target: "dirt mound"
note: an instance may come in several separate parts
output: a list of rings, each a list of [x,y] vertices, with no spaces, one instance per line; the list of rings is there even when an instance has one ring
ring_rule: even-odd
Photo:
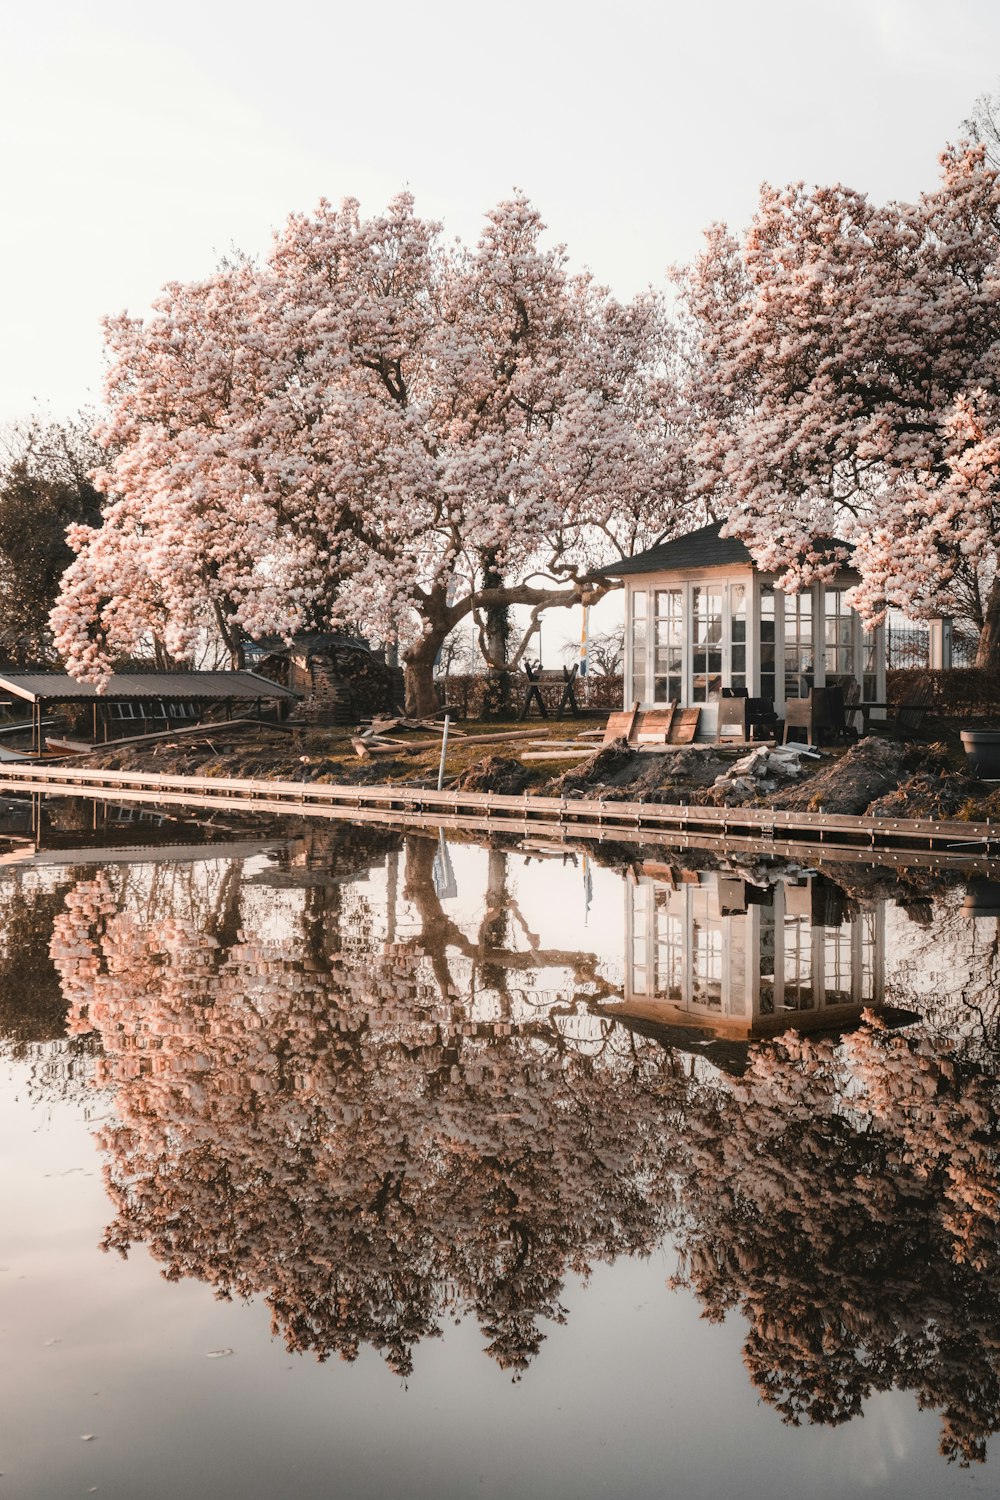
[[[497,755],[491,754],[469,766],[456,780],[455,787],[461,790],[475,792],[517,795],[524,791],[531,779],[531,771],[519,761]]]
[[[732,764],[733,755],[713,746],[691,746],[657,753],[653,751],[634,751],[622,737],[599,750],[586,761],[550,782],[545,789],[546,794],[556,796],[598,796],[604,800],[646,803],[696,801],[701,789],[712,786],[720,774]]]
[[[943,774],[922,773],[910,777],[884,796],[880,797],[869,806],[868,811],[871,815],[916,818],[952,818],[969,815],[970,808],[979,806],[982,800],[982,787],[971,778],[958,774]],[[971,816],[980,817],[979,811],[974,811]]]
[[[898,787],[905,774],[906,747],[893,741],[870,737],[862,740],[799,785],[776,793],[768,801],[769,805],[779,809],[858,815],[866,812],[872,803]]]
[[[645,753],[635,755],[635,766],[629,781],[619,790],[612,790],[607,794],[610,800],[627,800],[646,803],[685,803],[698,801],[704,789],[712,786],[718,777],[731,763],[731,759],[719,754],[714,747],[690,747],[661,754]]]
[[[623,787],[631,784],[639,769],[642,756],[630,749],[624,738],[619,738],[606,746],[598,748],[592,756],[549,782],[543,790],[546,795],[563,796],[579,792],[586,794],[611,786]]]

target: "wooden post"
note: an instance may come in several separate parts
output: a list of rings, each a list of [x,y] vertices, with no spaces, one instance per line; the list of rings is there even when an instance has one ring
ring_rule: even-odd
[[[574,682],[577,676],[579,668],[579,663],[574,663],[571,669],[563,666],[564,685],[556,716],[561,717],[566,710],[574,717],[579,717],[579,709],[574,692]]]
[[[449,731],[450,719],[447,711],[444,718],[441,746],[440,761],[437,782],[437,790],[441,791],[443,787]]]
[[[951,616],[938,616],[928,620],[929,654],[928,667],[933,670],[949,670],[952,666],[953,622]]]
[[[541,675],[541,665],[539,661],[533,665],[527,658],[523,663],[524,670],[528,678],[529,686],[519,716],[519,721],[525,721],[533,701],[537,703],[542,718],[549,718],[548,711],[543,700],[539,686],[539,679]]]

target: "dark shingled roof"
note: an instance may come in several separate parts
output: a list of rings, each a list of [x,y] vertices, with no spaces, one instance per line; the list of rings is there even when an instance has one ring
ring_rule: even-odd
[[[728,565],[753,566],[753,559],[746,545],[736,537],[723,538],[720,534],[724,523],[717,521],[686,534],[667,541],[597,571],[597,575],[619,577],[631,574],[640,574]],[[828,537],[815,537],[813,545],[821,552],[843,547],[850,553],[854,550],[853,544]]]
[[[614,576],[733,564],[751,565],[751,553],[740,539],[720,537],[723,522],[713,522],[694,531],[665,542],[599,570],[603,574]]]
[[[256,673],[225,671],[116,672],[103,684],[100,693],[93,684],[78,681],[67,674],[58,672],[0,673],[0,693],[33,702],[63,703],[82,699],[100,699],[107,701],[168,698],[172,699],[221,701],[290,698],[296,696],[291,691]]]

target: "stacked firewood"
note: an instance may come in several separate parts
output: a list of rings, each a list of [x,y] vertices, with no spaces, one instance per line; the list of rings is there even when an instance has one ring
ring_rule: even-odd
[[[310,685],[294,716],[308,723],[347,725],[380,713],[391,713],[399,690],[396,673],[372,652],[332,644],[310,655],[308,663]]]

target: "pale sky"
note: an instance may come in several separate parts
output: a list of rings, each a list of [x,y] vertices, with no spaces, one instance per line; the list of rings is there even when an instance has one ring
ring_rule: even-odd
[[[666,267],[695,253],[702,228],[715,219],[746,223],[761,181],[843,181],[879,197],[913,196],[935,179],[937,153],[958,131],[976,96],[1000,85],[1000,6],[993,0],[705,0],[689,5],[631,0],[608,4],[507,0],[493,8],[446,0],[355,6],[176,0],[156,8],[139,0],[7,1],[0,12],[0,135],[6,229],[0,248],[0,423],[40,404],[60,416],[101,397],[101,316],[124,308],[142,314],[164,281],[207,275],[230,245],[260,253],[285,214],[352,193],[372,212],[404,183],[416,193],[418,208],[465,238],[476,237],[482,212],[516,186],[525,189],[574,258],[623,296],[663,277]]]

